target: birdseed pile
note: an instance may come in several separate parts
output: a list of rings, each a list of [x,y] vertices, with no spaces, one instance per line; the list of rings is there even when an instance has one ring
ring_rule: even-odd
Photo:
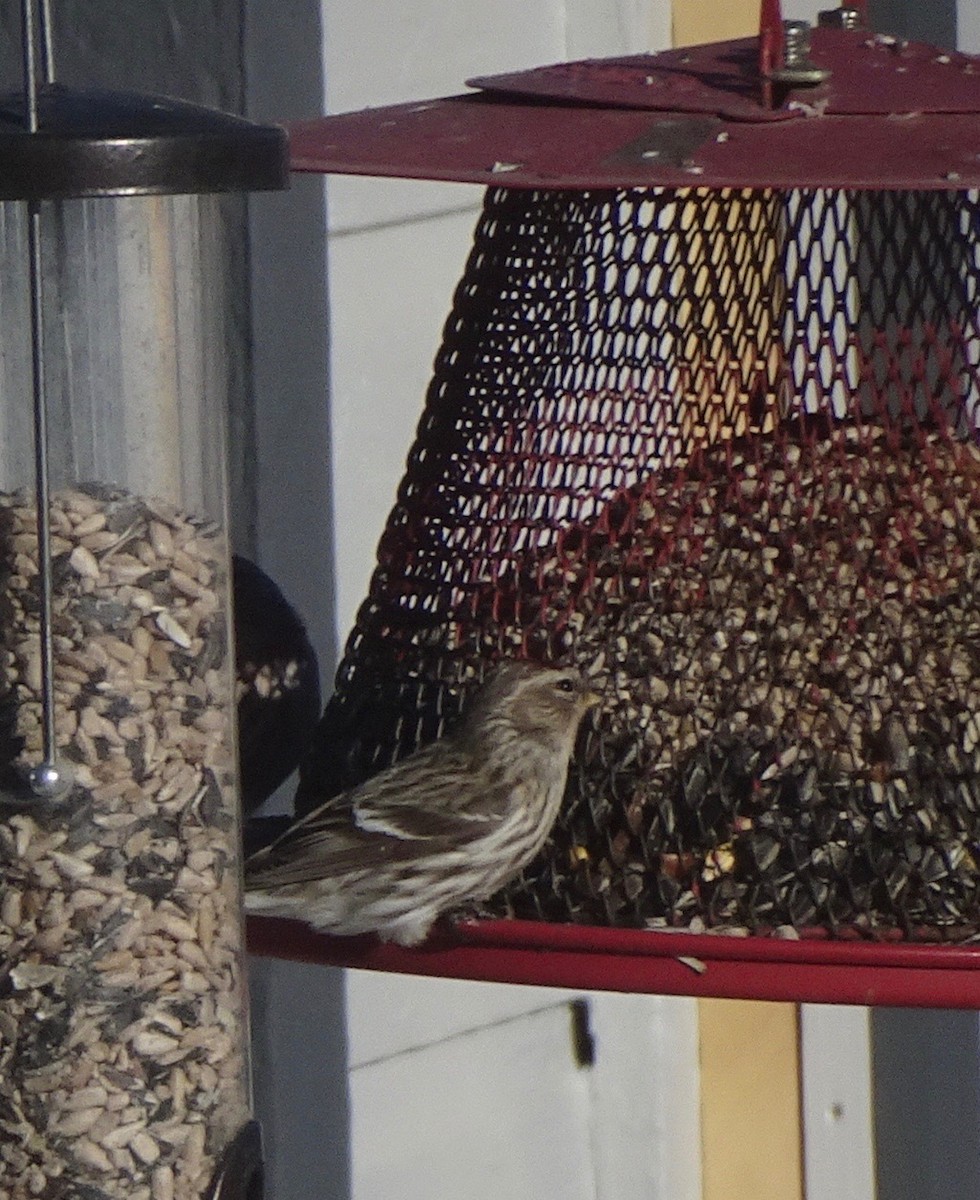
[[[606,700],[580,748],[563,821],[544,865],[508,897],[516,912],[555,919],[678,925],[698,919],[715,927],[900,929],[911,935],[971,932],[980,913],[980,886],[976,858],[980,828],[980,548],[977,538],[980,456],[977,446],[931,435],[915,446],[890,445],[879,431],[842,428],[801,447],[769,440],[754,462],[735,451],[707,455],[681,479],[666,477],[644,491],[633,521],[606,535],[607,574],[595,580],[580,551],[551,568],[578,597],[563,640]]]
[[[94,487],[56,493],[51,509],[54,594],[55,716],[59,753],[75,777],[71,793],[51,803],[25,799],[16,768],[38,762],[41,751],[35,509],[19,495],[0,496],[0,737],[5,790],[0,795],[0,947],[5,965],[0,971],[0,1192],[11,1198],[77,1196],[92,1200],[199,1200],[213,1174],[218,1156],[248,1115],[240,953],[233,739],[227,723],[233,708],[224,606],[224,541],[215,528],[130,494]]]
[[[297,797],[303,812],[436,737],[457,718],[475,681],[501,656],[578,664],[604,697],[581,733],[560,818],[541,857],[485,909],[492,914],[606,925],[939,940],[980,934],[980,459],[975,417],[980,391],[980,207],[975,193],[539,192],[491,190],[447,327],[414,448]]]

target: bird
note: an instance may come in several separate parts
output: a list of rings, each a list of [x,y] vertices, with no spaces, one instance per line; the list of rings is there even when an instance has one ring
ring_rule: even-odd
[[[585,713],[600,700],[578,670],[509,659],[491,671],[454,730],[305,815],[268,846],[252,855],[245,863],[246,910],[253,913],[300,919],[316,930],[347,936],[372,933],[404,947],[424,942],[438,917],[467,903],[488,898],[522,870],[540,852],[558,815],[577,734]]]
[[[247,557],[236,554],[232,560],[232,576],[239,760],[239,786],[243,817],[252,814],[292,774],[313,738],[321,709],[318,660],[302,621],[272,578]]]

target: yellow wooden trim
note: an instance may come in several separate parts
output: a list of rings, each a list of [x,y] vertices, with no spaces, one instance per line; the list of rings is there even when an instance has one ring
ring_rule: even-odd
[[[760,0],[726,0],[725,4],[716,0],[673,0],[672,11],[672,38],[674,46],[684,46],[724,40],[758,34]]]
[[[703,1200],[803,1200],[802,1125],[800,1100],[798,1007],[794,1004],[722,1000],[699,1000]]]

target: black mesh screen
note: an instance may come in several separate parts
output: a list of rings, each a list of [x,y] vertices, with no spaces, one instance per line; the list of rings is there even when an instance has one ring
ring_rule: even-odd
[[[299,808],[308,809],[440,734],[489,664],[506,655],[580,664],[604,698],[578,744],[562,815],[543,856],[489,906],[491,912],[605,924],[859,932],[927,938],[972,936],[980,919],[977,878],[980,728],[977,500],[980,493],[977,197],[973,194],[689,191],[543,192],[491,190],[445,332],[409,465],[300,790]]]

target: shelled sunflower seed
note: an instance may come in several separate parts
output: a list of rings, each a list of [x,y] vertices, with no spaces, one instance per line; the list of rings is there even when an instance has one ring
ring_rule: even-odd
[[[188,1200],[202,1196],[221,1151],[247,1115],[242,983],[238,941],[238,888],[231,686],[222,595],[225,565],[221,531],[163,505],[102,487],[57,492],[52,503],[54,690],[58,754],[72,767],[74,787],[56,802],[25,801],[17,771],[39,760],[41,750],[35,511],[19,494],[0,497],[0,746],[7,789],[0,796],[0,949],[0,1191],[11,1200],[81,1195],[91,1199]]]
[[[980,927],[980,449],[943,431],[914,429],[898,438],[871,424],[718,446],[624,494],[590,528],[565,531],[554,550],[526,558],[516,576],[499,580],[496,603],[472,607],[513,615],[457,637],[456,653],[490,657],[524,650],[581,664],[604,698],[579,744],[562,816],[543,857],[490,907],[493,912],[594,923],[716,928],[726,932],[808,928],[925,938],[970,938]]]

